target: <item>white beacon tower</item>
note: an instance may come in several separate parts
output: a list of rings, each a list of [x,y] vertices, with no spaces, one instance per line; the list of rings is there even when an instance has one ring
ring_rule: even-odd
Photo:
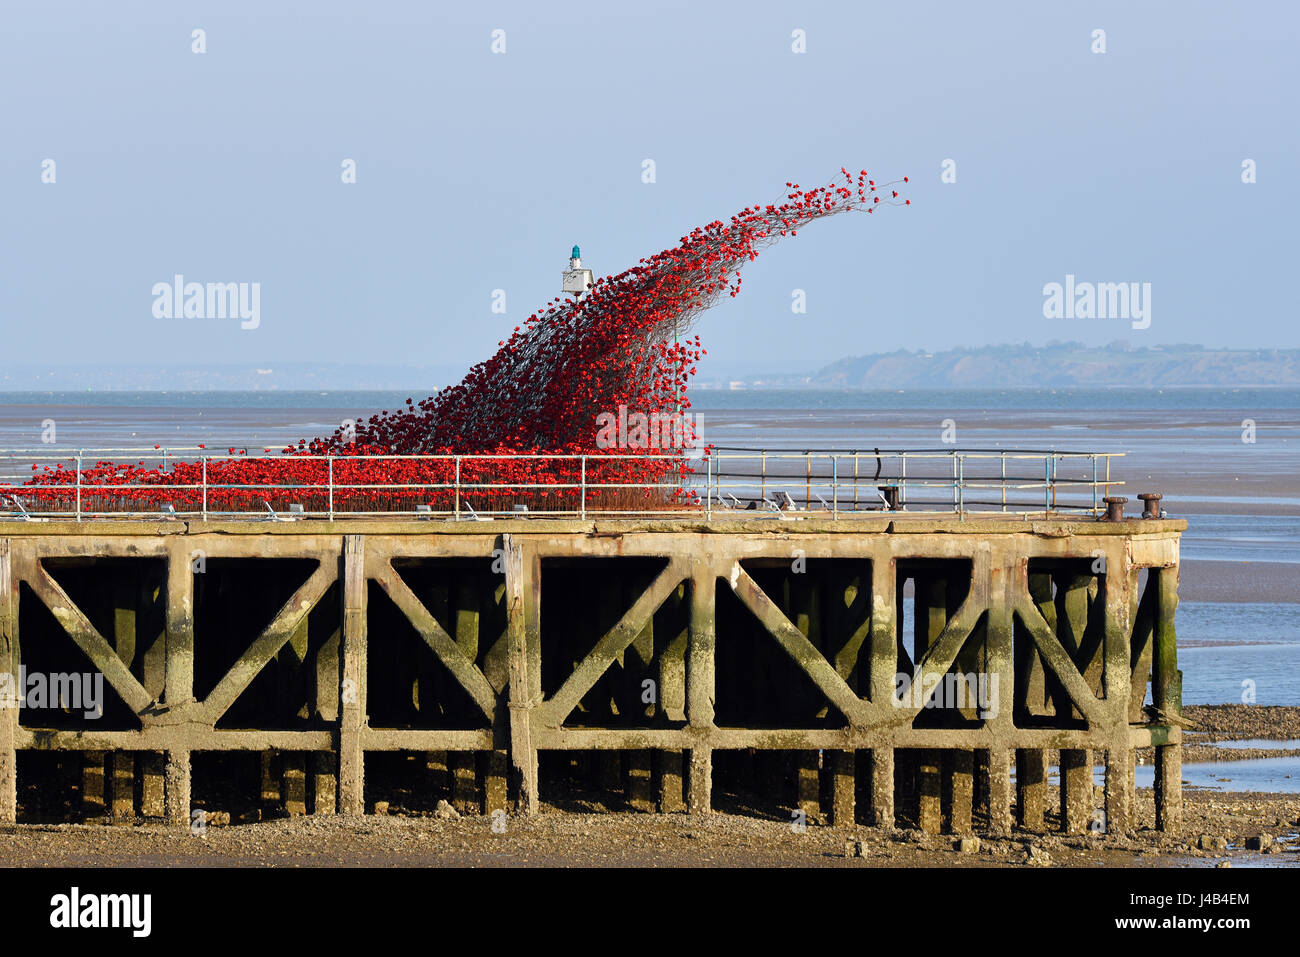
[[[579,297],[587,292],[593,283],[593,271],[581,267],[581,255],[579,246],[575,245],[572,250],[568,269],[562,272],[562,292],[574,294]]]

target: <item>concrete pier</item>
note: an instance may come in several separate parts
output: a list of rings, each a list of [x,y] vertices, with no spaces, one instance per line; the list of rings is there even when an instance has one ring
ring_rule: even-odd
[[[609,807],[702,814],[733,800],[809,824],[900,826],[953,832],[1134,827],[1133,749],[1157,748],[1156,826],[1174,831],[1181,818],[1181,687],[1175,629],[1180,531],[1178,521],[884,515],[847,521],[808,519],[580,521],[537,518],[483,522],[423,520],[11,523],[0,528],[0,672],[103,674],[103,716],[89,718],[75,706],[0,708],[0,821],[14,821],[28,751],[66,752],[76,761],[86,816],[122,822],[158,817],[188,825],[193,807],[221,800],[199,770],[216,755],[248,755],[248,797],[274,814],[364,814],[372,808],[366,762],[382,753],[408,753],[412,793],[468,813],[531,812],[569,788],[604,794]],[[1047,770],[1059,754],[1060,811],[1047,805]],[[1105,765],[1104,805],[1094,807],[1093,764]]]

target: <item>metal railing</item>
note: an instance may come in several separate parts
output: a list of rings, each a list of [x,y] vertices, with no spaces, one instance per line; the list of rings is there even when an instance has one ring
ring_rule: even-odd
[[[884,450],[819,450],[719,448],[713,450],[709,485],[713,497],[725,505],[751,507],[744,498],[767,510],[821,509],[834,515],[869,510],[945,512],[963,515],[969,512],[993,512],[1022,515],[1072,511],[1098,515],[1105,511],[1104,498],[1125,483],[1111,478],[1111,460],[1125,453],[1050,450],[956,449]]]
[[[1110,461],[1124,453],[1041,450],[823,450],[716,448],[668,454],[354,455],[214,455],[200,448],[84,449],[58,455],[48,448],[0,450],[0,520],[230,518],[283,521],[312,518],[403,516],[473,520],[535,516],[555,517],[838,518],[888,513],[998,513],[1022,516],[1057,513],[1102,514],[1106,495],[1125,483],[1111,478]],[[283,482],[222,480],[233,466],[268,463],[318,474]],[[101,481],[104,463],[127,463],[154,470],[147,481]],[[355,480],[367,466],[374,472],[399,471],[402,481]],[[528,480],[493,481],[492,469],[529,470]],[[644,481],[617,481],[620,462],[626,471],[653,473]],[[57,483],[48,478],[54,468],[61,469]]]

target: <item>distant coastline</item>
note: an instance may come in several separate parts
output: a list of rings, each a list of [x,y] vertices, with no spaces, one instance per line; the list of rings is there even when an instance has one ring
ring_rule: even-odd
[[[1196,345],[1172,345],[1134,348],[1125,341],[1097,347],[1069,341],[1044,345],[1002,345],[932,351],[911,350],[846,357],[808,374],[761,376],[706,383],[711,388],[1006,389],[1069,388],[1201,388],[1205,387],[1274,388],[1300,387],[1300,349],[1214,349]]]
[[[1133,346],[1124,341],[1093,347],[1078,342],[1050,342],[1042,346],[1007,344],[931,351],[905,350],[845,357],[825,364],[793,360],[780,369],[763,369],[754,361],[714,358],[704,360],[690,388],[697,391],[958,390],[1013,390],[1066,389],[1109,390],[1234,388],[1257,389],[1300,388],[1300,349],[1221,349],[1193,345]],[[460,381],[469,370],[469,363],[420,364],[264,362],[237,364],[123,366],[104,364],[39,365],[29,362],[0,362],[0,394],[39,393],[259,393],[374,392],[424,396]]]

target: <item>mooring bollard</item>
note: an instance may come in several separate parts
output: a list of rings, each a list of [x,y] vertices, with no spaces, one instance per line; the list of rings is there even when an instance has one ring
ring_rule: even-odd
[[[1129,498],[1122,496],[1108,496],[1103,499],[1107,507],[1106,515],[1104,520],[1110,522],[1122,521],[1124,518],[1124,506]]]
[[[1136,497],[1144,503],[1144,510],[1142,516],[1145,519],[1150,519],[1159,518],[1161,508],[1160,503],[1163,497],[1161,493],[1141,493]]]

